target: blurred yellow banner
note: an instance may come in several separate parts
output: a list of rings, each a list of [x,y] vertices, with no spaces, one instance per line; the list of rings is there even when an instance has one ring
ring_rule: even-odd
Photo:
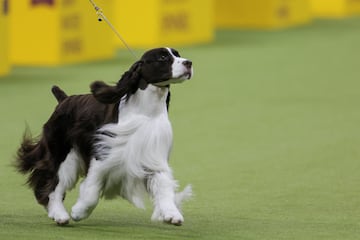
[[[226,28],[255,28],[268,29],[284,27],[307,23],[311,21],[310,3],[309,0],[216,0],[216,14],[215,18],[217,27]]]
[[[8,52],[8,0],[0,0],[0,76],[8,73],[10,69],[9,59]]]
[[[360,0],[311,0],[311,5],[312,11],[315,16],[324,17],[344,17],[349,15],[358,14],[360,13]]]
[[[212,41],[214,36],[213,10],[213,0],[148,0],[144,1],[122,0],[116,0],[115,7],[114,18],[110,19],[117,29],[124,37],[130,46],[137,47],[146,47],[169,46],[183,45],[201,43],[206,43]],[[111,11],[105,3],[102,7],[105,13]],[[117,46],[123,46],[119,40],[114,38]]]
[[[106,59],[114,57],[114,45],[112,39],[112,33],[106,24],[99,23],[92,5],[86,0],[18,0],[14,1],[10,1],[11,16],[10,32],[11,46],[11,59],[14,64],[29,65],[55,65],[86,61],[98,59]],[[100,4],[113,6],[113,0],[96,0]]]

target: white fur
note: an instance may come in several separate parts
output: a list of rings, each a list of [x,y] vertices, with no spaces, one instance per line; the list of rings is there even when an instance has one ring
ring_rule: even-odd
[[[65,192],[72,189],[75,185],[78,179],[79,173],[82,172],[83,166],[81,166],[81,161],[78,156],[78,155],[73,148],[69,153],[64,161],[60,166],[58,173],[59,181],[55,189],[49,196],[49,201],[47,207],[48,212],[48,216],[56,221],[60,225],[69,223],[70,217],[65,208],[63,204],[63,200]]]
[[[184,62],[188,61],[187,59],[179,57],[176,57],[172,52],[170,48],[167,48],[167,49],[174,59],[172,66],[172,75],[173,79],[177,79],[184,80],[188,79],[193,76],[193,69],[191,66],[190,72],[186,67],[184,64]]]
[[[153,220],[165,221],[179,226],[184,220],[177,206],[175,192],[177,188],[177,184],[173,177],[168,162],[172,144],[172,129],[168,117],[166,105],[166,99],[168,92],[168,88],[161,88],[151,85],[144,90],[139,90],[125,103],[120,104],[119,115],[119,122],[115,124],[107,124],[98,131],[112,134],[101,134],[97,136],[100,140],[96,147],[98,155],[105,158],[92,160],[87,177],[81,185],[79,199],[72,209],[72,218],[77,221],[88,217],[96,206],[101,193],[107,198],[112,198],[119,195],[140,208],[144,208],[143,197],[149,192],[154,205]],[[178,204],[191,195],[191,189],[187,188],[186,193],[178,195]]]

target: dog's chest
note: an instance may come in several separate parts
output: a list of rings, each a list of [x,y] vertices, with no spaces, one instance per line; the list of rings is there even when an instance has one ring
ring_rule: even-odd
[[[119,106],[119,124],[121,119],[125,120],[130,117],[131,119],[134,115],[138,115],[145,116],[151,118],[155,118],[165,114],[167,118],[166,100],[169,90],[166,86],[162,88],[154,86],[150,84],[145,90],[138,89],[136,93],[130,97],[127,101],[124,96]]]
[[[105,125],[100,131],[110,133],[110,135],[101,135],[97,148],[100,157],[113,165],[119,166],[121,170],[140,177],[144,171],[151,170],[157,171],[162,169],[166,165],[172,145],[172,128],[167,114],[166,101],[168,90],[167,88],[160,88],[150,85],[144,90],[139,90],[127,100],[123,100],[119,107],[119,114],[118,123]]]
[[[168,88],[161,88],[150,85],[144,90],[139,90],[126,101],[124,98],[119,106],[119,118],[118,125],[129,129],[133,129],[133,133],[129,135],[128,146],[137,145],[139,153],[144,152],[143,154],[150,153],[156,151],[166,151],[162,148],[169,148],[172,142],[172,130],[168,115],[166,104],[166,98],[169,91]]]
[[[158,158],[164,158],[164,153],[166,153],[166,158],[167,160],[172,142],[172,130],[167,111],[166,103],[166,99],[168,92],[168,88],[161,88],[150,85],[144,90],[139,90],[126,102],[122,102],[119,106],[119,120],[118,125],[128,125],[130,130],[132,127],[135,131],[129,137],[127,145],[128,149],[133,147],[137,148],[135,155],[140,155],[145,159],[149,157],[147,156],[156,154]]]
[[[105,196],[111,197],[120,190],[120,195],[134,203],[137,201],[132,198],[139,195],[134,189],[143,189],[146,176],[155,172],[168,170],[168,160],[172,145],[172,129],[168,116],[166,106],[166,99],[167,89],[158,90],[154,88],[147,92],[138,92],[127,101],[120,103],[119,123],[105,126],[103,130],[107,132],[112,132],[115,136],[104,136],[101,144],[105,146],[104,150],[109,152],[103,154],[106,156],[105,161],[110,168],[105,186]]]

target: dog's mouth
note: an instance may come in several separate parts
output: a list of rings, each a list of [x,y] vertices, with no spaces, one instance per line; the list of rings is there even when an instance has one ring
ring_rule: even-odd
[[[176,84],[181,83],[185,81],[190,79],[191,78],[193,74],[192,71],[187,71],[189,72],[184,72],[182,75],[174,77],[168,80],[160,82],[153,84],[156,86],[162,87],[164,86],[168,86],[170,84]]]
[[[168,86],[170,84],[174,84],[181,83],[186,80],[188,79],[182,78],[172,78],[174,79],[170,79],[162,82],[155,83],[154,85],[160,87]]]
[[[193,69],[191,68],[187,68],[189,69],[185,69],[187,70],[182,73],[184,74],[182,74],[178,77],[177,78],[182,80],[186,80],[190,79],[193,75]]]
[[[192,66],[182,66],[182,70],[173,72],[171,78],[167,80],[160,82],[153,84],[160,87],[167,86],[170,84],[176,84],[181,83],[192,78],[194,74]]]
[[[185,73],[179,78],[186,80],[190,79],[192,76],[192,71],[189,71]]]

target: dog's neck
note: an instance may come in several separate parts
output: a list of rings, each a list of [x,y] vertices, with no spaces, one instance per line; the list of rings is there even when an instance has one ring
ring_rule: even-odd
[[[149,83],[144,90],[139,89],[132,95],[131,95],[129,99],[123,98],[119,106],[119,119],[124,117],[129,114],[136,114],[143,115],[149,117],[155,117],[164,113],[167,115],[166,99],[168,95],[169,91],[169,87],[161,87],[155,86]]]

